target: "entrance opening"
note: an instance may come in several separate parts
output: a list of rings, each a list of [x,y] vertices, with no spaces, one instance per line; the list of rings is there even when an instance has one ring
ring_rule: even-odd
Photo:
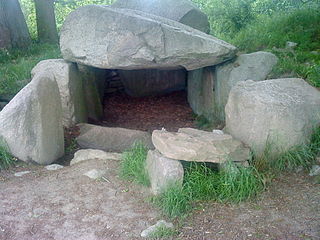
[[[173,72],[169,70],[136,70],[132,71],[114,70],[108,70],[105,85],[103,103],[104,110],[103,125],[109,127],[119,127],[147,131],[151,132],[154,130],[164,128],[169,131],[176,131],[180,128],[185,127],[194,127],[194,118],[192,110],[187,101],[186,74],[185,70],[173,70]]]

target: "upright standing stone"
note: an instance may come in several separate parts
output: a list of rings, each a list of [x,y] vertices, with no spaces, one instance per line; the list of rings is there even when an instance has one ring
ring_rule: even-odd
[[[270,153],[279,153],[284,152],[293,147],[310,142],[310,137],[313,131],[320,123],[320,92],[302,79],[293,79],[276,79],[257,82],[253,81],[242,81],[232,88],[226,107],[226,131],[236,138],[242,141],[251,147],[258,156],[263,152],[268,144]]]
[[[242,81],[250,80],[259,81],[265,80],[272,70],[272,68],[277,64],[278,58],[274,54],[267,52],[254,52],[256,53],[243,54],[237,57],[235,61],[223,64],[216,67],[216,75],[215,98],[215,103],[216,113],[218,118],[223,121],[225,120],[225,106],[228,100],[230,90],[237,82]]]
[[[0,135],[6,142],[12,154],[19,159],[26,162],[36,162],[40,164],[49,164],[56,160],[64,154],[64,138],[62,122],[62,110],[58,85],[51,74],[41,73],[35,76],[30,83],[21,90],[0,113]]]
[[[184,173],[183,167],[180,161],[175,160],[164,157],[163,155],[156,150],[149,150],[148,153],[146,163],[146,169],[148,173],[150,179],[152,192],[155,194],[159,194],[165,190],[170,184],[177,184],[182,186],[183,179]]]
[[[190,71],[188,73],[188,101],[193,111],[198,115],[204,115],[207,119],[212,121],[215,117],[215,108],[214,110],[215,104],[215,69],[213,66]]]
[[[44,72],[48,73],[52,73],[58,85],[61,98],[63,115],[63,125],[66,127],[70,127],[78,123],[87,122],[87,109],[84,92],[82,80],[77,67],[75,63],[66,62],[62,59],[50,59],[39,62],[33,69],[31,73],[33,77],[37,74]]]

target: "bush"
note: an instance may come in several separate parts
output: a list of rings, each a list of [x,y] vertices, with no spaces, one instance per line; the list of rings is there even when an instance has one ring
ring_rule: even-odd
[[[0,139],[0,169],[6,169],[13,165],[14,161],[14,160],[8,149],[8,148],[4,141]]]
[[[137,142],[133,144],[133,145],[129,150],[125,151],[122,155],[122,159],[120,169],[120,176],[125,179],[127,180],[134,181],[145,186],[149,186],[150,184],[149,178],[145,168],[145,164],[147,155],[147,149],[141,142]]]

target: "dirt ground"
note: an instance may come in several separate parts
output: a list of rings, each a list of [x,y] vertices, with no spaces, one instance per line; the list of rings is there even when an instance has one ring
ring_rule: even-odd
[[[104,121],[102,125],[110,127],[120,127],[140,130],[152,132],[153,130],[160,129],[163,127],[169,131],[176,131],[180,128],[185,127],[194,127],[194,117],[191,109],[187,101],[187,95],[186,91],[180,91],[160,96],[152,96],[136,98],[128,96],[127,94],[119,92],[113,94],[109,94],[105,99],[104,104]]]
[[[95,240],[140,239],[140,232],[161,218],[159,212],[148,203],[148,191],[133,184],[120,180],[117,175],[119,162],[115,161],[102,161],[94,160],[67,167],[56,171],[47,171],[41,166],[25,165],[0,172],[0,240],[9,240]],[[305,173],[282,175],[271,184],[268,191],[264,192],[257,200],[237,205],[227,205],[215,202],[199,203],[179,227],[180,234],[170,239],[204,239],[208,240],[229,239],[286,239],[290,240],[301,239],[320,239],[320,185],[315,183]],[[106,170],[105,180],[93,180],[81,174],[93,168]],[[25,171],[26,169],[32,172],[21,177],[13,176],[14,172]]]

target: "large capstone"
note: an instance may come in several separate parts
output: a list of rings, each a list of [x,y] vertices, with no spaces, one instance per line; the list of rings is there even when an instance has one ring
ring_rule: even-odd
[[[64,139],[62,121],[62,108],[58,86],[53,76],[47,73],[41,73],[35,75],[31,82],[20,91],[0,113],[0,137],[4,139],[8,146],[11,153],[20,160],[28,162],[36,162],[40,164],[49,164],[56,160],[64,154]]]
[[[152,14],[173,20],[184,24],[199,30],[206,33],[209,33],[210,27],[207,16],[192,2],[188,0],[134,0],[118,0],[112,4],[112,7],[121,8],[125,8],[137,10]]]
[[[189,128],[181,128],[176,132],[168,132],[164,130],[155,130],[152,134],[152,141],[156,149],[167,158],[189,161],[204,162],[223,163],[229,161],[241,162],[250,159],[250,149],[246,147],[239,141],[235,139],[230,135],[218,132],[210,132]]]
[[[242,141],[251,147],[257,155],[265,152],[267,145],[269,153],[280,153],[286,151],[292,147],[308,143],[313,130],[320,124],[320,92],[302,79],[276,79],[257,82],[249,80],[240,82],[235,86],[231,90],[226,108],[226,131],[236,138]]]
[[[220,63],[232,58],[235,54],[236,48],[230,44],[185,25],[172,20],[139,11],[128,9],[113,8],[106,6],[91,5],[80,7],[69,15],[62,28],[60,41],[61,51],[64,59],[82,64],[105,69],[124,69],[131,70],[135,69],[160,68],[184,68],[191,70]]]
[[[63,114],[63,125],[66,127],[70,127],[78,123],[87,121],[87,109],[85,100],[82,80],[79,74],[76,64],[68,62],[62,59],[50,59],[39,62],[32,70],[31,75],[33,76],[42,72],[52,73],[58,85],[61,99]]]

